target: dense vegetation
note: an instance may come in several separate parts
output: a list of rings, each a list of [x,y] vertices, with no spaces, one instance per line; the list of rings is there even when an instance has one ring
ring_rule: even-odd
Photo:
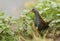
[[[21,14],[20,18],[14,20],[12,17],[5,17],[4,12],[0,12],[0,41],[48,41],[47,39],[46,36],[49,37],[47,36],[52,37],[50,36],[54,37],[51,39],[49,41],[51,40],[51,41],[55,40],[53,39],[57,37],[60,37],[60,3],[57,3],[53,1],[39,1],[37,2],[32,5],[30,5],[32,6],[27,9],[23,10],[22,14]],[[34,13],[33,13],[29,11],[33,8],[36,8],[40,13],[43,19],[48,22],[49,20],[53,19],[53,20],[49,25],[50,27],[49,32],[51,33],[44,33],[44,35],[42,39],[39,34],[35,28],[33,20],[34,20]],[[47,31],[46,30],[46,32],[47,32]]]

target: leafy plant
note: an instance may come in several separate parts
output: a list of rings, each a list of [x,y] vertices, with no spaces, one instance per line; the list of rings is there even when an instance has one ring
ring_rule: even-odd
[[[30,7],[25,9],[25,11],[24,9],[20,16],[20,18],[14,20],[12,17],[7,17],[9,16],[5,17],[4,12],[0,12],[0,41],[47,41],[46,36],[45,37],[46,33],[44,33],[44,38],[42,39],[39,34],[34,25],[34,13],[33,13],[29,11],[33,8],[36,8],[39,12],[44,20],[47,22],[52,19],[54,20],[48,25],[52,28],[50,29],[48,29],[52,32],[53,36],[56,34],[58,36],[60,33],[59,34],[60,30],[60,3],[57,3],[53,1],[47,0],[41,0],[43,1],[39,0],[37,1],[39,2],[34,3],[33,6]],[[54,33],[55,31],[55,27],[56,29],[56,33]],[[54,41],[52,39],[49,40]],[[16,28],[15,29],[15,27],[16,27]],[[13,28],[13,29],[12,30],[12,28]],[[48,34],[49,34],[49,33],[48,32]]]
[[[16,41],[15,37],[14,36],[14,32],[12,32],[10,28],[12,23],[11,18],[12,17],[7,18],[4,16],[4,12],[0,12],[0,41]]]
[[[34,6],[28,9],[23,10],[23,11],[20,17],[18,20],[16,20],[18,25],[17,26],[18,26],[18,28],[20,28],[19,30],[24,30],[26,32],[26,35],[32,34],[32,26],[34,21],[34,13],[31,12],[30,11],[32,8],[36,8],[39,11],[42,17],[47,22],[50,20],[53,19],[53,21],[49,25],[52,28],[51,30],[52,30],[52,33],[54,29],[53,29],[53,27],[55,24],[56,30],[58,28],[60,29],[60,5],[57,3],[53,1],[48,1],[48,0],[47,1],[45,0],[45,1],[41,1],[39,0],[36,4],[35,3]],[[24,35],[23,36],[25,36],[25,33],[24,32],[22,32]],[[59,31],[57,30],[57,31]],[[26,30],[26,31],[25,30]]]

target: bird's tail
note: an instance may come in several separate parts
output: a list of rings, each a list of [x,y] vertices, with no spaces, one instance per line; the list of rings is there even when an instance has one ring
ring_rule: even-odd
[[[51,20],[46,23],[49,24],[55,19],[51,19]]]

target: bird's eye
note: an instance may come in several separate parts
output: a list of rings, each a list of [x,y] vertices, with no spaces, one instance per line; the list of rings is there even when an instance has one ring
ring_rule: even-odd
[[[37,11],[34,9],[32,9],[32,11]]]

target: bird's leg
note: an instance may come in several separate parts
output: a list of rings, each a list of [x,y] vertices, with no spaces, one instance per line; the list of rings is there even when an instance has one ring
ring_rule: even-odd
[[[44,39],[49,31],[49,28],[45,31],[46,33],[44,35]]]
[[[34,33],[33,37],[34,36],[40,37],[40,35],[37,29],[36,30],[37,26],[36,28],[34,24],[32,25],[33,35]]]

